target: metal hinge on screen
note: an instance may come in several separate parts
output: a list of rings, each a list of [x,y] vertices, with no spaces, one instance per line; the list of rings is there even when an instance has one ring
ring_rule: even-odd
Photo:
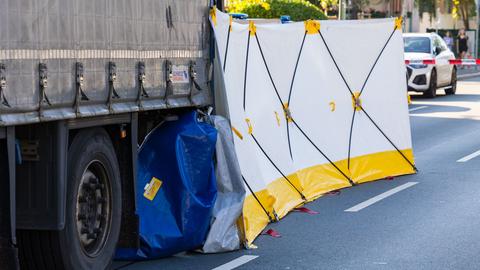
[[[195,61],[191,61],[189,67],[190,84],[190,88],[189,97],[191,103],[193,103],[192,97],[194,88],[199,91],[203,91],[203,90],[199,84],[196,79],[197,77],[197,72],[195,66],[196,66],[196,62]]]
[[[137,102],[140,107],[141,105],[141,100],[144,98],[149,98],[149,96],[145,89],[144,85],[145,85],[146,78],[145,63],[143,62],[139,62],[138,65],[138,87]]]
[[[77,61],[76,66],[76,92],[74,104],[74,108],[77,115],[80,111],[81,100],[82,101],[88,101],[89,99],[83,90],[84,84],[84,68],[83,63]]]
[[[166,14],[167,28],[172,28],[174,27],[173,22],[173,18],[172,13],[171,6],[169,5],[166,10]]]
[[[5,96],[5,92],[7,87],[6,70],[6,68],[5,64],[1,63],[0,64],[0,105],[7,106],[5,107],[10,107],[9,103]]]
[[[45,105],[51,106],[51,102],[50,102],[48,97],[46,94],[46,90],[48,86],[48,69],[46,64],[44,63],[39,63],[39,90],[40,88],[39,95],[39,106],[38,110],[40,115],[42,112],[44,104]]]
[[[109,62],[108,66],[109,78],[109,89],[107,103],[108,109],[111,110],[112,108],[112,100],[120,98],[120,97],[116,91],[115,89],[115,85],[114,84],[117,78],[116,67],[116,66],[115,62]]]

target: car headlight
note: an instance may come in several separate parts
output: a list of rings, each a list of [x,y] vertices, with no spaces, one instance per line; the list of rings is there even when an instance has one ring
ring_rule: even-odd
[[[409,66],[415,69],[418,69],[425,68],[429,65],[423,64],[412,64]]]

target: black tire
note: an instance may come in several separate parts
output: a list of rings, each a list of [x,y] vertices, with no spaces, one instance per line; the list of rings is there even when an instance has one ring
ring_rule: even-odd
[[[22,269],[49,270],[100,270],[107,269],[112,260],[119,237],[122,209],[120,174],[118,162],[112,143],[107,133],[102,129],[92,129],[79,132],[73,140],[68,153],[68,173],[65,228],[61,231],[19,231],[18,236]],[[78,230],[79,224],[84,230]]]
[[[432,69],[430,77],[430,84],[428,90],[423,93],[423,97],[424,96],[428,98],[432,98],[436,97],[437,85],[437,77],[436,70],[434,69]]]
[[[452,73],[452,75],[450,87],[445,89],[446,96],[447,95],[455,95],[457,87],[457,75],[456,68],[453,68]]]

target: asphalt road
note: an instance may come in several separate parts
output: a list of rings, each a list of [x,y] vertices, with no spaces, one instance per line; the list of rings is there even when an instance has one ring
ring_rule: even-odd
[[[235,269],[480,269],[480,178],[480,156],[470,155],[480,150],[480,77],[460,81],[456,96],[445,96],[439,90],[439,96],[432,100],[414,96],[410,110],[414,150],[419,174],[399,177],[389,181],[385,180],[365,184],[343,190],[339,196],[324,196],[306,206],[319,212],[318,216],[301,213],[291,213],[280,222],[268,226],[279,232],[283,237],[260,236],[255,243],[258,249],[211,255],[185,253],[169,258],[147,262],[136,263],[116,262],[113,269],[134,270],[159,269],[213,269],[220,266],[219,270],[232,269],[223,265],[232,261],[245,263]],[[346,210],[394,188],[398,192],[355,212],[346,212]]]

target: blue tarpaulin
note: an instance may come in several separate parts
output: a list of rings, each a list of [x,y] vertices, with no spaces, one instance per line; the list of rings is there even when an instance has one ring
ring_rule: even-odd
[[[217,135],[216,129],[209,124],[197,121],[197,112],[191,112],[180,115],[177,121],[167,121],[151,132],[139,150],[137,168],[136,197],[136,212],[139,218],[140,249],[117,249],[117,259],[130,260],[136,260],[157,258],[172,255],[176,253],[201,247],[207,235],[217,194],[213,159]],[[158,192],[154,191],[159,187]]]

